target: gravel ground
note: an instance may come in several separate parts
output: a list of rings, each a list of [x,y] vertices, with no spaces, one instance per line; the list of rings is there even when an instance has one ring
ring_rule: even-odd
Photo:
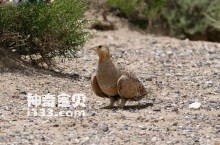
[[[118,29],[114,31],[98,31],[92,30],[94,36],[78,54],[78,58],[73,60],[62,60],[58,59],[57,63],[67,75],[57,75],[33,69],[27,73],[21,71],[6,71],[1,73],[0,82],[0,144],[98,144],[156,144],[160,145],[165,144],[181,144],[185,145],[198,144],[220,144],[220,44],[204,42],[200,41],[194,42],[187,40],[178,40],[173,38],[152,36],[144,34],[136,30],[131,30],[125,23],[118,25]],[[102,108],[108,105],[109,100],[97,97],[92,92],[90,84],[90,75],[95,72],[97,64],[97,55],[89,48],[100,44],[106,44],[110,46],[112,55],[116,61],[129,69],[134,71],[147,88],[152,91],[149,98],[142,101],[142,105],[138,107],[137,102],[128,102],[127,107],[123,109],[116,108],[108,109]],[[84,93],[87,97],[85,117],[59,117],[27,116],[27,93],[36,93],[43,96],[49,92],[54,95],[59,95],[62,91],[68,94],[79,93]],[[189,104],[200,101],[201,105],[199,109],[189,109]],[[64,109],[56,107],[55,110]]]

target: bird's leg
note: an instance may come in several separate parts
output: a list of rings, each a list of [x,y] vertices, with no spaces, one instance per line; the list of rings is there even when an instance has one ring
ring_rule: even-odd
[[[125,106],[127,100],[123,98],[121,98],[121,103],[120,101],[119,107],[122,108]]]
[[[116,102],[116,98],[114,97],[110,97],[110,103],[108,107],[113,107],[115,102]]]

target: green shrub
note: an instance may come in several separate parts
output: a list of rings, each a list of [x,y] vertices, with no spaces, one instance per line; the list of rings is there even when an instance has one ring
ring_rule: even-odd
[[[199,39],[215,41],[220,41],[220,0],[211,0],[213,1],[207,0],[128,0],[130,1],[122,0],[108,0],[107,4],[112,8],[118,9],[122,16],[126,16],[132,24],[137,24],[143,28],[148,28],[148,30],[158,33],[158,32],[180,38],[189,38],[195,40]],[[139,24],[141,19],[141,25]]]
[[[56,56],[65,56],[63,57],[73,56],[76,52],[85,42],[87,38],[87,32],[84,31],[85,25],[87,24],[87,20],[83,16],[85,9],[85,0],[55,0],[52,4],[40,3],[36,3],[32,4],[28,3],[22,3],[18,5],[14,5],[0,6],[0,35],[1,39],[0,44],[6,48],[10,48],[17,53],[21,55],[40,55],[48,64],[48,60]]]
[[[213,2],[209,10],[209,12],[205,14],[206,17],[208,21],[208,24],[216,29],[220,30],[220,1],[215,0],[217,1]]]
[[[107,5],[111,8],[119,10],[119,15],[123,16],[129,19],[132,23],[137,25],[141,27],[142,28],[147,28],[147,24],[152,24],[152,21],[156,21],[160,15],[163,8],[166,3],[167,0],[156,0],[158,1],[152,0],[108,0],[107,3]]]
[[[207,13],[211,6],[211,4],[209,0],[193,0],[195,1],[187,0],[178,0],[173,3],[170,3],[169,7],[163,12],[163,15],[166,19],[172,36],[176,36],[181,38],[185,38],[185,37],[199,34],[201,35],[205,34],[207,29],[209,25],[205,15],[205,13]]]
[[[108,0],[107,3],[110,7],[117,9],[119,9],[124,16],[128,17],[134,13],[135,13],[135,12],[137,9],[138,5],[140,1],[141,0]]]

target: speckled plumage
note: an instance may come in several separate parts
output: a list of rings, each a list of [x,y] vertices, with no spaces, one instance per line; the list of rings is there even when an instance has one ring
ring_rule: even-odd
[[[112,107],[117,100],[121,98],[120,106],[124,106],[127,100],[133,100],[137,101],[147,95],[147,92],[143,85],[138,79],[133,72],[130,72],[122,67],[117,67],[119,66],[115,65],[111,58],[109,51],[109,48],[105,46],[98,46],[98,47],[94,49],[99,56],[99,61],[96,73],[92,78],[91,80],[91,84],[94,92],[97,96],[110,98],[111,101],[110,106]]]

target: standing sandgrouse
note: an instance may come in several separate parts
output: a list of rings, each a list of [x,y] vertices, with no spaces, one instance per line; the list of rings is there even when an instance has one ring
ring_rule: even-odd
[[[120,104],[120,107],[124,107],[125,104],[127,100],[134,100],[138,101],[139,100],[148,94],[146,90],[143,85],[132,72],[126,71],[124,69],[120,68],[112,62],[111,56],[108,48],[109,47],[100,45],[100,46],[93,48],[95,50],[99,57],[98,66],[95,75],[92,76],[91,81],[92,88],[94,92],[97,96],[102,97],[110,98],[110,103],[109,107],[113,107],[114,103],[119,100],[121,100]]]

